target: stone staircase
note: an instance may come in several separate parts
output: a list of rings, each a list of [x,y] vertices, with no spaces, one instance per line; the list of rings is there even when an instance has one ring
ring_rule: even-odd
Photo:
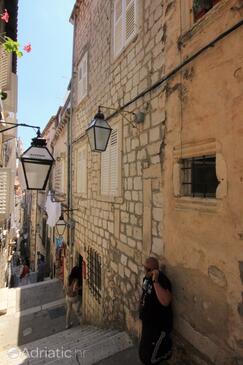
[[[100,329],[89,325],[78,326],[36,341],[27,344],[19,347],[12,347],[0,353],[0,364],[17,365],[23,364],[34,365],[48,364],[57,365],[55,364],[61,365],[65,364],[72,365],[88,365],[95,364],[104,359],[128,349],[132,348],[132,342],[126,333],[113,330]],[[129,361],[125,363],[129,365]],[[135,365],[133,361],[131,364]]]
[[[7,349],[11,347],[24,344],[53,334],[65,330],[65,300],[62,286],[59,280],[55,279],[11,289],[5,288],[0,290],[0,318],[0,351]]]

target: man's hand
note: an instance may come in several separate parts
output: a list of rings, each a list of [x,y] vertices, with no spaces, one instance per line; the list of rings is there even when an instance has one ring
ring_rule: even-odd
[[[151,272],[151,275],[152,281],[158,282],[159,272],[159,270],[155,269]]]

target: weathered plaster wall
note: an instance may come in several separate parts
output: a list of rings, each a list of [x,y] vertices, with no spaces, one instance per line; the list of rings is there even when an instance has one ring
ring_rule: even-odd
[[[242,131],[241,122],[243,109],[242,64],[243,54],[241,44],[243,29],[240,28],[195,59],[169,82],[166,103],[165,173],[165,192],[166,200],[164,220],[165,254],[175,289],[176,326],[181,334],[215,364],[230,364],[242,358],[243,321],[242,316],[242,281],[240,276],[239,263],[242,259],[242,220],[243,206],[240,197],[243,191],[242,178]],[[172,174],[174,166],[181,158],[211,154],[216,154],[216,172],[220,181],[215,200],[191,198],[184,198],[175,194],[178,176]],[[181,61],[197,51],[240,20],[240,12],[232,9],[238,1],[223,1],[216,7],[190,31],[182,38]],[[178,62],[178,53],[171,52],[171,61]],[[175,33],[167,35],[176,41]]]

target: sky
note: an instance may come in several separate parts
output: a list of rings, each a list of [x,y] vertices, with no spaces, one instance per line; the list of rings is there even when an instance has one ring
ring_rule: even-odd
[[[75,0],[19,0],[18,31],[18,40],[22,48],[26,43],[31,43],[32,49],[31,53],[24,53],[24,56],[18,60],[18,113],[17,115],[18,123],[25,123],[33,125],[40,126],[42,131],[48,122],[51,116],[56,114],[59,106],[63,105],[71,75],[72,49],[73,27],[69,21]],[[35,137],[35,131],[31,128],[18,127],[18,136],[22,138],[25,149],[29,147],[31,139]]]

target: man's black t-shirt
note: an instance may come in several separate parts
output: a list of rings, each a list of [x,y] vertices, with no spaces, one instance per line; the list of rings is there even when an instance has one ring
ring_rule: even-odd
[[[169,332],[172,330],[172,309],[171,304],[168,306],[163,306],[159,301],[156,294],[153,283],[151,278],[144,277],[143,282],[143,291],[140,302],[140,311],[139,316],[143,323],[143,324],[156,327],[157,328]],[[171,291],[171,284],[168,278],[160,271],[158,279],[160,286]]]

